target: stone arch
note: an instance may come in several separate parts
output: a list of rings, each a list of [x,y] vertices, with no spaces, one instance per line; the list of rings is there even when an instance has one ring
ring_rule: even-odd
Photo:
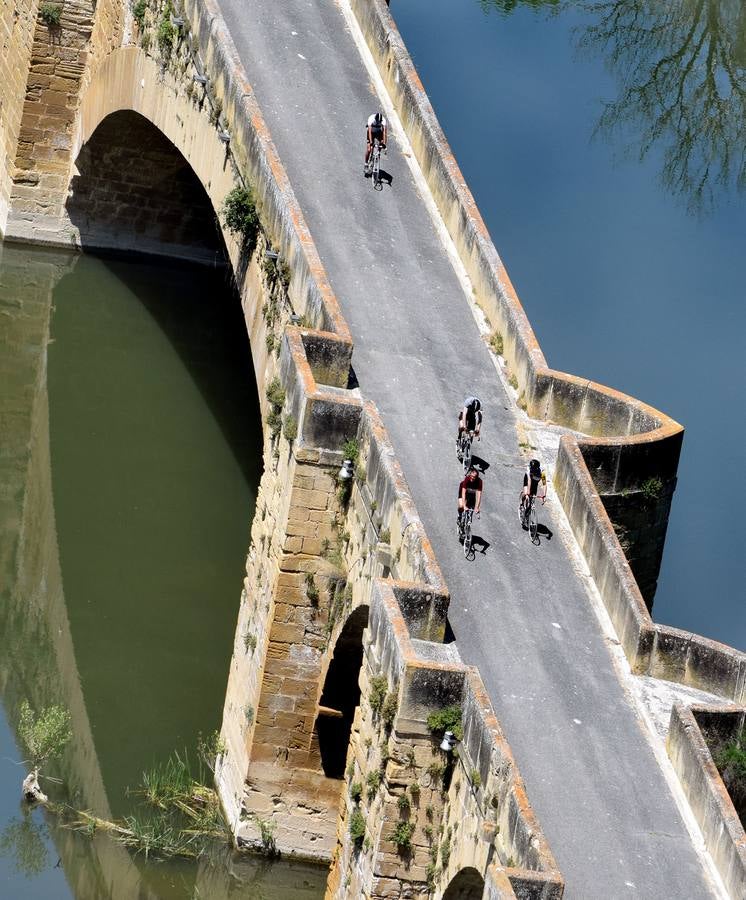
[[[450,882],[442,896],[442,900],[481,900],[484,892],[485,884],[484,879],[477,869],[470,867],[465,867],[458,872]]]
[[[339,779],[343,777],[350,734],[356,709],[360,700],[359,675],[363,657],[363,634],[368,622],[369,607],[361,604],[350,614],[337,639],[322,690],[315,728],[322,768],[326,777]]]
[[[141,251],[208,262],[222,262],[225,258],[225,249],[218,223],[207,193],[182,153],[141,113],[130,110],[117,110],[106,116],[79,152],[65,205],[70,221],[77,229],[81,246],[92,245],[98,249],[130,247]]]
[[[207,203],[212,207],[211,222],[215,223],[218,212],[226,195],[234,185],[233,167],[226,146],[222,143],[203,103],[187,94],[186,86],[163,73],[155,60],[135,46],[111,51],[94,71],[82,94],[74,135],[69,185],[73,192],[66,204],[66,211],[73,233],[77,232],[81,217],[79,204],[76,223],[70,214],[76,209],[75,190],[83,187],[78,162],[85,164],[96,149],[95,144],[113,122],[130,127],[139,135],[148,134],[155,153],[165,153],[169,143],[180,156],[172,156],[169,165],[172,172],[180,172],[180,191],[193,191],[192,176],[202,187]],[[110,166],[116,165],[118,151],[110,133],[108,146]],[[117,245],[121,250],[153,249],[139,246],[135,235],[131,247],[119,237]],[[126,145],[127,134],[117,136],[120,149]],[[144,120],[155,130],[147,131]],[[105,131],[96,134],[101,125]],[[186,166],[191,171],[187,178]]]

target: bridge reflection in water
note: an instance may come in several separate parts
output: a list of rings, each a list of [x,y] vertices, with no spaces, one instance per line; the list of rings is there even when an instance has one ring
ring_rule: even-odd
[[[103,817],[126,815],[134,806],[125,788],[139,784],[142,771],[175,749],[193,748],[199,731],[208,732],[218,725],[261,457],[259,414],[243,320],[219,272],[160,264],[126,263],[0,246],[0,337],[3,380],[0,533],[0,679],[6,716],[12,730],[23,697],[37,708],[56,702],[71,710],[74,737],[56,773],[64,782],[64,798]],[[2,785],[0,878],[13,897],[174,897],[209,896],[320,897],[326,880],[324,870],[284,864],[271,866],[243,858],[147,864],[101,834],[91,838],[61,829],[38,813],[26,820],[19,806],[21,770],[7,760],[21,758],[8,730],[1,729]]]

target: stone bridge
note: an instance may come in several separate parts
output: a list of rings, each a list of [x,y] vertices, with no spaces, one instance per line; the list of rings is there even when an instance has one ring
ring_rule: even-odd
[[[226,693],[217,783],[238,844],[259,847],[270,821],[281,852],[331,862],[329,897],[630,897],[743,895],[743,840],[704,753],[688,749],[686,706],[674,708],[671,748],[681,788],[642,698],[655,693],[686,699],[696,689],[732,702],[728,722],[743,723],[745,655],[654,622],[650,615],[683,434],[681,426],[637,399],[549,368],[383,0],[293,3],[152,0],[130,7],[115,0],[64,0],[59,27],[46,26],[37,0],[18,0],[1,11],[0,220],[5,239],[92,250],[161,254],[230,265],[244,312],[264,417],[265,459]],[[472,389],[484,399],[487,425],[479,452],[488,466],[480,555],[466,562],[452,532],[457,470],[452,447],[455,411]],[[544,512],[543,544],[535,549],[516,526],[515,504],[526,447],[549,461],[556,492]],[[390,187],[375,196],[360,172],[362,122],[378,106],[391,118]],[[248,247],[226,229],[219,211],[234,185],[251,187],[262,224],[256,244]],[[443,752],[432,720],[446,710],[460,715],[458,755]],[[338,480],[344,450],[357,456],[354,479]]]

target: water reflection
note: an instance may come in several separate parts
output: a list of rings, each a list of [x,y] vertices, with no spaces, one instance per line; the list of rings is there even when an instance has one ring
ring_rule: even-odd
[[[34,821],[32,814],[29,810],[23,809],[20,816],[9,821],[0,831],[0,854],[9,858],[13,861],[16,871],[30,877],[38,875],[46,868],[49,854],[45,843],[46,827],[44,823]]]
[[[576,36],[580,49],[603,57],[618,86],[617,98],[605,103],[594,133],[620,142],[625,154],[645,159],[655,147],[661,159],[660,180],[665,189],[682,201],[690,213],[709,214],[724,195],[746,189],[746,5],[740,0],[601,0],[479,0],[483,9],[509,13],[520,6],[558,11],[581,10],[589,16],[591,23],[578,29]]]

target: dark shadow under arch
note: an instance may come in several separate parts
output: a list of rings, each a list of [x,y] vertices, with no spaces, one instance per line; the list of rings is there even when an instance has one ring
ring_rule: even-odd
[[[485,883],[483,878],[479,872],[474,867],[466,867],[458,872],[451,881],[445,891],[442,900],[481,900],[484,892]]]
[[[71,221],[79,230],[82,249],[113,249],[184,257],[204,262],[224,262],[225,250],[213,207],[205,190],[187,160],[163,133],[138,112],[121,110],[106,116],[80,151],[76,160],[77,173],[71,180],[66,208]]]
[[[368,621],[369,606],[363,605],[354,610],[345,624],[335,645],[333,658],[330,663],[320,701],[320,710],[316,723],[316,728],[323,771],[327,777],[341,779],[344,775],[346,755],[355,711],[360,699],[359,675],[363,656],[362,636]]]

